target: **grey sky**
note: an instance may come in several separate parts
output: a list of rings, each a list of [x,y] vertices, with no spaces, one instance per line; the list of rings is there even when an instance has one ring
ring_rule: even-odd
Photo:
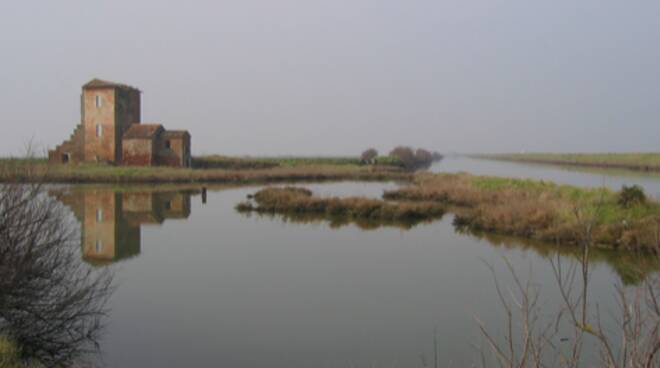
[[[79,86],[94,77],[135,85],[143,91],[143,121],[164,123],[168,128],[187,128],[193,136],[193,152],[264,155],[301,154],[354,154],[371,145],[384,151],[398,144],[421,146],[446,152],[551,151],[660,151],[660,1],[583,0],[527,1],[502,0],[462,1],[316,0],[165,1],[159,0],[68,1],[4,1],[0,7],[0,94],[3,132],[0,136],[0,154],[17,154],[30,137],[45,147],[52,147],[68,137],[79,120]]]

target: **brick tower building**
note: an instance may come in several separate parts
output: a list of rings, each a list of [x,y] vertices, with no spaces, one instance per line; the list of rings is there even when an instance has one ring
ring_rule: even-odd
[[[123,84],[94,79],[82,86],[81,101],[81,122],[76,128],[70,138],[49,152],[49,162],[56,163],[100,162],[122,165],[154,166],[160,165],[189,167],[191,163],[190,136],[187,131],[167,131],[159,124],[141,124],[140,91],[136,88]]]

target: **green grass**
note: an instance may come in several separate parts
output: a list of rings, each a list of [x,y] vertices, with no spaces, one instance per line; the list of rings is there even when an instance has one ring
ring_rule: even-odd
[[[325,164],[311,164],[281,165],[263,168],[220,168],[200,169],[165,167],[132,167],[101,164],[84,164],[52,165],[43,160],[0,160],[0,181],[19,180],[24,181],[35,180],[56,183],[214,183],[237,184],[294,181],[355,180],[411,180],[412,174],[394,166],[333,164],[329,162]]]
[[[410,172],[405,172],[398,159],[390,157],[379,157],[375,164],[363,164],[358,157],[261,157],[255,158],[220,156],[198,156],[193,159],[194,168],[156,167],[134,167],[92,163],[50,165],[46,159],[20,159],[10,158],[0,159],[0,182],[16,179],[27,181],[37,178],[46,182],[69,183],[226,183],[232,184],[305,180],[309,181],[338,180],[409,180],[412,176]]]
[[[466,225],[479,230],[489,231],[547,241],[557,241],[574,244],[579,242],[587,223],[593,223],[594,239],[598,245],[617,248],[660,248],[660,203],[652,201],[625,206],[620,204],[620,193],[604,188],[584,188],[567,185],[560,185],[546,181],[480,176],[465,174],[417,174],[413,185],[386,192],[384,199],[442,203],[454,208],[460,225]]]
[[[606,188],[585,188],[568,185],[559,185],[549,181],[481,176],[473,176],[470,183],[475,187],[487,190],[501,190],[510,189],[533,193],[537,195],[545,193],[554,195],[569,202],[582,206],[584,211],[598,214],[599,221],[606,224],[610,224],[629,219],[635,220],[656,214],[660,216],[660,204],[653,202],[643,205],[638,205],[625,208],[618,204],[619,193]]]
[[[215,155],[193,157],[193,166],[203,168],[230,168],[234,169],[247,168],[293,167],[300,166],[321,165],[342,166],[347,165],[354,166],[367,166],[359,157],[355,156],[318,156],[300,157],[292,156],[270,157],[239,157]],[[381,156],[376,159],[376,165],[401,166],[400,160],[394,157],[386,156]]]
[[[508,154],[476,155],[477,157],[503,160],[554,164],[577,165],[608,168],[619,168],[650,171],[660,171],[660,152],[647,152],[645,153],[530,153]]]

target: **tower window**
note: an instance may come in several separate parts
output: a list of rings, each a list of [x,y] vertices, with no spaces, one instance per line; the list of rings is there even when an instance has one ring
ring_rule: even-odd
[[[96,214],[96,221],[98,222],[102,222],[103,220],[103,213],[102,209],[97,209]]]
[[[95,250],[98,254],[99,253],[103,251],[103,244],[102,240],[98,239],[97,238],[95,245]]]
[[[170,140],[166,140],[165,142],[165,146],[168,150],[169,149],[171,148],[171,144]]]
[[[101,124],[97,124],[96,127],[96,136],[98,137],[102,137],[103,133],[103,128]]]
[[[98,95],[96,95],[95,98],[95,104],[97,108],[100,108],[102,105],[102,96]]]

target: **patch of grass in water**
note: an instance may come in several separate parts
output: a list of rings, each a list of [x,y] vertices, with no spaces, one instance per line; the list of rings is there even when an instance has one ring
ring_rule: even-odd
[[[307,215],[322,217],[338,224],[352,222],[372,227],[379,223],[388,224],[412,225],[416,223],[428,220],[441,218],[445,213],[443,205],[428,203],[411,203],[407,202],[391,203],[382,200],[354,197],[343,198],[333,197],[329,198],[321,197],[315,197],[309,189],[294,187],[269,187],[256,192],[252,197],[254,202],[248,201],[237,204],[236,209],[242,212],[252,212],[276,214],[283,214],[295,219],[303,219]]]

